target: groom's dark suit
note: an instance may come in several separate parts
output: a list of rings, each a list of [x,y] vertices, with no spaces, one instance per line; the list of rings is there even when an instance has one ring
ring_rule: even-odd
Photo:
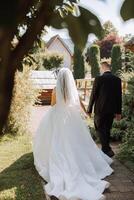
[[[94,83],[92,91],[88,108],[88,113],[92,113],[92,109],[94,104],[94,111],[95,115],[94,120],[95,127],[100,139],[100,141],[102,145],[102,150],[106,153],[110,151],[111,149],[109,144],[110,136],[110,129],[111,129],[115,113],[116,114],[121,114],[122,100],[122,98],[121,79],[115,76],[109,71],[108,71],[103,74],[103,75],[96,77]]]

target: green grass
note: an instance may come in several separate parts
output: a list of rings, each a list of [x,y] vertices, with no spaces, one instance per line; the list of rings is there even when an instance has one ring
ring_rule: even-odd
[[[44,200],[45,198],[44,192],[42,187],[41,180],[36,171],[33,164],[33,158],[31,140],[30,136],[26,135],[22,135],[24,136],[13,137],[9,136],[5,136],[2,138],[0,138],[0,200]]]

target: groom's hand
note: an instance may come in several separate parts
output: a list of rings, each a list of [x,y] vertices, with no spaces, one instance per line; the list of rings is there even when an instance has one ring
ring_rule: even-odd
[[[121,119],[121,114],[115,114],[115,119],[118,121],[122,120]]]

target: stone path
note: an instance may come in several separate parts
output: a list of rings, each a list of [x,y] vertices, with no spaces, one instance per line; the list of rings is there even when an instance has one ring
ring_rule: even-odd
[[[114,163],[112,165],[113,170],[114,168],[114,173],[106,179],[106,180],[110,182],[111,184],[110,188],[104,193],[107,198],[105,199],[110,200],[134,200],[134,174],[125,166],[116,159],[114,159]],[[34,133],[39,123],[46,111],[50,107],[46,106],[37,106],[33,108],[32,118],[31,121],[33,133]],[[111,145],[116,153],[118,152],[118,144],[115,143]]]
[[[115,170],[113,174],[106,179],[107,180],[111,183],[111,185],[109,189],[105,192],[105,194],[107,198],[107,200],[134,200],[134,174],[126,167],[116,159],[115,159],[113,164],[112,167]]]

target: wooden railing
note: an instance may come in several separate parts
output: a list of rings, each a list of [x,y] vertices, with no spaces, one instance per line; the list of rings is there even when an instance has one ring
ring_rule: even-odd
[[[94,80],[95,79],[76,79],[76,85],[81,97],[85,102],[87,96],[88,97],[89,97],[93,86]],[[124,95],[127,91],[127,83],[126,81],[122,81],[122,91]]]
[[[86,101],[89,101],[90,94],[93,86],[94,80],[95,79],[77,79],[76,81],[76,85],[79,93],[83,101],[85,101],[86,104]],[[48,89],[42,89],[40,92],[39,97],[38,97],[42,104],[50,104],[51,100],[52,91],[52,87],[50,90],[50,88]],[[122,81],[122,91],[124,95],[127,91],[127,83],[126,81]]]

